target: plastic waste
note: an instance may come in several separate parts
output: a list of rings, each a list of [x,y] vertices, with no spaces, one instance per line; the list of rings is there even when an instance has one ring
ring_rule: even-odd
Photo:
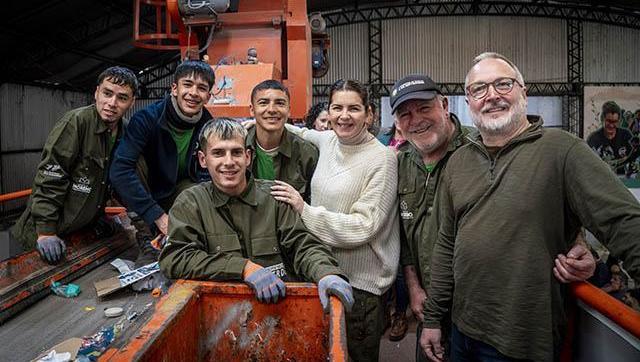
[[[58,282],[53,282],[51,285],[51,289],[56,295],[67,298],[77,297],[80,294],[81,290],[79,285],[73,284],[71,283],[64,285]]]

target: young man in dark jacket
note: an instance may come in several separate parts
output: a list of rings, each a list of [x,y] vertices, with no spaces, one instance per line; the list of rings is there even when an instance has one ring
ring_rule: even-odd
[[[128,124],[126,134],[116,153],[110,173],[111,182],[127,208],[140,215],[150,228],[166,235],[168,223],[168,211],[177,195],[182,190],[206,178],[206,171],[199,167],[196,156],[198,134],[204,123],[212,117],[204,108],[211,95],[210,90],[214,83],[214,73],[209,65],[200,61],[185,61],[177,67],[171,87],[171,94],[163,99],[135,113]],[[146,163],[147,173],[146,181],[135,171],[140,158]]]
[[[42,257],[50,263],[56,263],[64,256],[65,248],[64,236],[95,222],[103,213],[105,203],[109,198],[108,172],[114,151],[123,135],[122,119],[127,110],[133,105],[138,84],[136,77],[131,70],[121,67],[110,67],[100,74],[94,96],[96,102],[92,105],[75,109],[67,113],[58,121],[49,135],[43,149],[42,160],[39,164],[33,186],[33,192],[26,209],[12,230],[12,236],[22,243],[24,251],[36,246]]]

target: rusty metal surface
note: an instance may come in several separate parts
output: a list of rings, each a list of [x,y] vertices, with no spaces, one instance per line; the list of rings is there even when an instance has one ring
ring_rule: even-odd
[[[331,297],[331,312],[328,316],[323,313],[315,286],[307,283],[287,283],[287,297],[275,304],[262,304],[257,301],[253,293],[246,285],[239,283],[230,283],[178,281],[156,307],[153,317],[125,347],[110,350],[100,361],[155,361],[159,360],[228,361],[346,361],[346,332],[342,305],[337,298]]]
[[[50,265],[41,259],[37,251],[30,251],[7,260],[0,262],[0,324],[17,313],[50,293],[49,287],[53,281],[67,282],[84,274],[121,253],[128,248],[133,247],[133,243],[128,239],[124,231],[122,231],[109,238],[102,240],[97,240],[90,234],[78,234],[68,238],[66,257],[65,261],[57,265]]]
[[[104,264],[72,281],[81,287],[82,292],[75,298],[64,298],[48,293],[45,297],[5,322],[0,328],[0,340],[6,343],[0,343],[0,361],[30,361],[41,353],[69,338],[93,335],[103,327],[114,324],[118,318],[105,318],[103,310],[109,307],[120,307],[127,311],[141,312],[148,303],[154,303],[158,299],[151,297],[150,292],[136,293],[129,288],[117,292],[107,298],[101,299],[97,298],[93,285],[95,281],[106,279],[119,274],[110,264]],[[138,313],[138,318],[126,323],[122,334],[115,339],[112,346],[121,346],[127,343],[138,331],[152,315],[151,308],[145,313]],[[133,248],[117,256],[126,259],[135,260],[137,249]]]

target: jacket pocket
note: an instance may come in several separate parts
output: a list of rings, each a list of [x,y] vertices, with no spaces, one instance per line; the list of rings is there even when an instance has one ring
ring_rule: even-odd
[[[276,254],[280,255],[280,246],[275,236],[270,237],[266,237],[252,238],[251,242],[252,250],[252,255],[256,257],[260,257],[272,255]]]
[[[216,235],[207,233],[206,235],[209,251],[213,253],[231,253],[239,255],[242,255],[240,242],[236,234]]]
[[[279,277],[286,281],[287,274],[281,253],[281,248],[275,236],[269,237],[259,237],[251,239],[252,253],[251,260],[266,268]]]

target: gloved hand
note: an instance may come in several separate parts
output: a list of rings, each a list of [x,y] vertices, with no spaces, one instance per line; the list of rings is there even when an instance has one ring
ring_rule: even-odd
[[[332,294],[338,297],[341,301],[346,311],[350,312],[354,302],[352,287],[347,281],[336,275],[327,275],[318,281],[318,291],[321,303],[325,312],[329,312],[329,294]]]
[[[37,249],[41,255],[48,263],[53,264],[58,262],[64,255],[66,248],[64,241],[56,235],[39,235],[37,241]]]
[[[270,271],[255,263],[248,261],[243,271],[243,279],[254,291],[258,300],[264,303],[277,303],[278,299],[286,297],[286,287],[284,282]]]

